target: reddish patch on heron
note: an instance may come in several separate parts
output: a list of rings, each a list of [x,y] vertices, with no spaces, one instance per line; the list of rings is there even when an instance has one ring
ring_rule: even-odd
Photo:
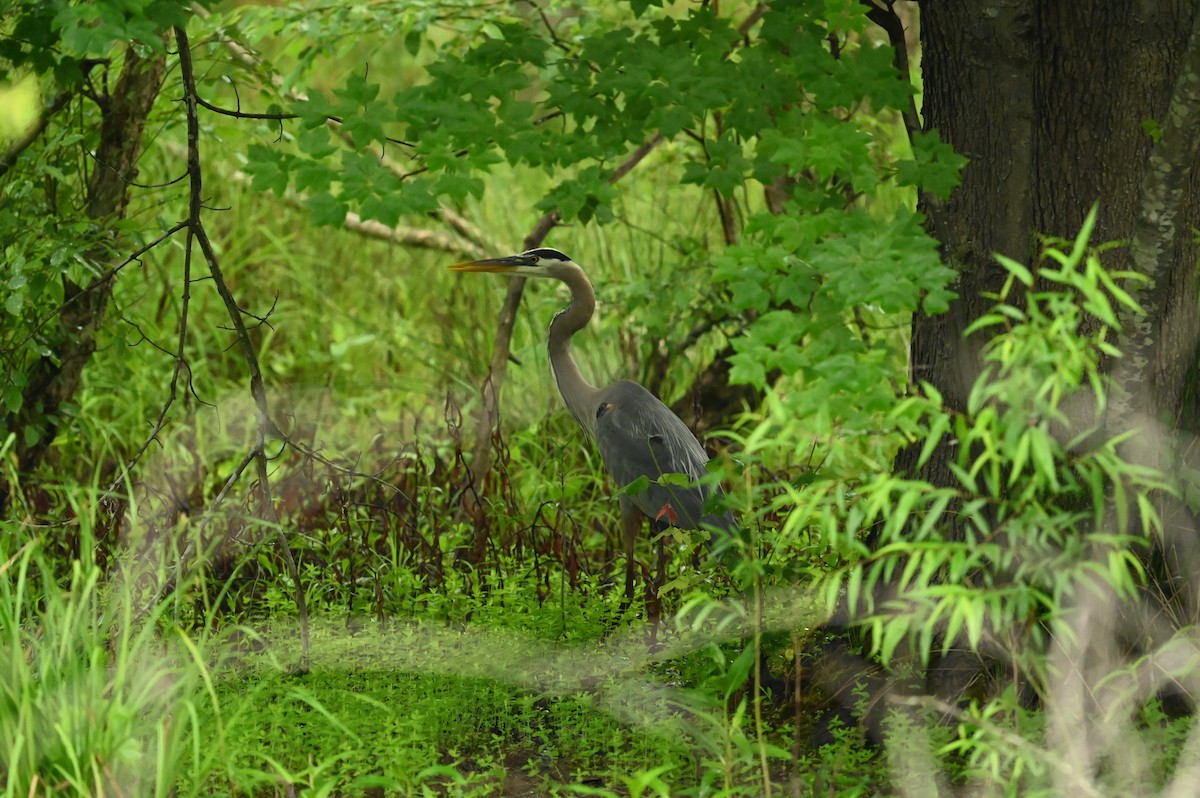
[[[655,521],[659,521],[665,518],[671,526],[676,526],[678,519],[678,515],[670,503],[665,503],[655,516]]]

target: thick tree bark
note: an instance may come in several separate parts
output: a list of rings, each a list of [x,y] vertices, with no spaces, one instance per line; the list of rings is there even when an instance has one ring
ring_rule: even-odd
[[[946,203],[922,202],[947,262],[959,271],[958,299],[944,317],[919,317],[913,322],[912,377],[931,381],[953,407],[962,407],[979,369],[979,339],[964,340],[961,333],[991,303],[982,293],[999,289],[1006,275],[992,257],[995,252],[1027,262],[1037,254],[1039,234],[1073,239],[1092,204],[1101,202],[1094,243],[1132,240],[1137,232],[1154,139],[1146,130],[1147,123],[1163,124],[1183,67],[1196,7],[1185,0],[1167,3],[1050,4],[1027,0],[1003,0],[985,9],[971,2],[942,2],[923,5],[922,28],[925,124],[970,159],[960,187]],[[1158,294],[1146,297],[1159,343],[1195,326],[1195,242],[1178,234],[1169,242]],[[1176,416],[1191,379],[1194,352],[1169,351],[1156,343],[1152,377],[1157,410]],[[1200,187],[1196,174],[1178,173],[1179,225],[1185,230],[1200,223]],[[1118,247],[1103,256],[1110,269],[1136,268],[1133,247]]]
[[[57,416],[61,405],[75,397],[84,369],[96,349],[96,334],[102,324],[112,292],[112,278],[100,278],[83,287],[64,278],[65,306],[60,315],[62,342],[52,356],[43,357],[32,366],[20,411],[5,420],[8,428],[17,431],[17,462],[22,473],[31,472],[41,461],[57,433]],[[143,59],[132,45],[126,51],[122,73],[112,93],[103,98],[101,131],[86,199],[86,215],[97,220],[122,218],[128,205],[130,188],[137,173],[136,163],[142,152],[142,135],[148,116],[161,87],[167,59],[160,53]],[[112,257],[112,241],[106,241],[92,253],[90,259],[101,264]],[[23,433],[27,426],[38,430],[38,434],[28,441]]]
[[[926,198],[921,201],[946,262],[959,272],[958,298],[945,316],[913,319],[912,378],[932,382],[952,408],[964,408],[972,381],[979,375],[981,338],[963,339],[963,332],[991,303],[984,293],[998,290],[1006,276],[992,255],[1000,253],[1027,263],[1037,256],[1040,234],[1073,239],[1093,203],[1101,203],[1093,243],[1126,242],[1102,255],[1109,270],[1137,270],[1154,281],[1136,294],[1147,310],[1144,320],[1128,317],[1121,342],[1128,356],[1109,366],[1115,393],[1130,399],[1109,408],[1107,435],[1138,427],[1154,435],[1155,453],[1179,448],[1164,446],[1178,430],[1194,434],[1197,428],[1197,244],[1190,231],[1200,226],[1200,182],[1195,165],[1200,129],[1200,37],[1195,34],[1197,7],[1191,0],[1074,4],[1000,0],[985,7],[962,0],[921,4],[925,125],[971,159],[960,186],[945,204]],[[1200,551],[1190,513],[1181,505],[1165,514],[1188,551]],[[954,484],[947,468],[952,449],[946,446],[918,474],[938,485]],[[951,698],[962,684],[950,672],[962,662],[944,667],[946,678],[931,676],[931,688]],[[919,448],[900,453],[896,468],[913,473]]]
[[[922,203],[934,236],[940,241],[944,261],[958,271],[957,296],[948,313],[936,316],[918,315],[914,320],[910,356],[912,378],[934,384],[951,407],[965,407],[971,384],[980,370],[980,339],[963,339],[964,330],[988,305],[983,293],[999,290],[1005,275],[992,256],[996,251],[1025,261],[1033,249],[1033,221],[1035,108],[1030,0],[1004,0],[995,6],[996,14],[985,14],[971,3],[936,3],[922,9],[922,66],[925,87],[923,111],[926,129],[936,129],[957,151],[971,159],[962,176],[962,184],[944,204],[927,197]],[[928,462],[924,475],[936,484],[950,484],[947,448]],[[920,447],[902,452],[897,466],[904,471],[912,470]]]

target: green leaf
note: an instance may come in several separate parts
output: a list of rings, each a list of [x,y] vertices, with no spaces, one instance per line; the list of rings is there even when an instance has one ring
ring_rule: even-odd
[[[748,645],[731,664],[724,680],[725,691],[727,696],[745,684],[750,671],[756,660],[754,646]]]
[[[397,197],[386,196],[380,197],[376,196],[369,198],[362,203],[359,212],[362,218],[375,220],[389,227],[394,227],[398,224],[404,209],[402,204]]]
[[[617,495],[625,495],[634,496],[642,494],[649,488],[651,481],[648,476],[642,475],[626,485],[621,487],[617,491]]]
[[[998,253],[993,256],[1005,269],[1027,287],[1033,287],[1033,276],[1029,269],[1017,261]]]
[[[961,171],[969,160],[954,151],[951,146],[942,142],[936,131],[917,132],[912,135],[913,160],[898,161],[896,165],[896,176],[898,185],[913,185],[944,199],[959,185]]]
[[[353,105],[364,107],[370,106],[377,99],[380,89],[379,84],[369,82],[364,74],[353,73],[342,86],[334,89],[334,95]]]
[[[253,144],[247,150],[248,160],[244,170],[252,176],[251,186],[254,190],[274,192],[277,196],[281,196],[286,192],[289,182],[289,171],[293,158],[263,145]]]
[[[640,18],[649,7],[662,7],[662,0],[630,0],[630,6],[635,16]]]
[[[894,619],[887,623],[882,625],[876,644],[878,648],[881,663],[886,666],[890,663],[898,646],[907,636],[909,632],[909,625],[903,619]]]
[[[918,459],[917,468],[922,468],[929,460],[935,450],[943,435],[948,431],[951,420],[948,414],[942,413],[935,416],[925,437],[925,441]]]
[[[681,473],[662,473],[656,481],[659,484],[665,486],[672,486],[685,487],[693,484],[693,480],[689,475]]]
[[[1057,490],[1060,486],[1057,469],[1052,451],[1053,447],[1052,439],[1044,429],[1032,428],[1027,431],[1032,460],[1037,467],[1039,475],[1048,482],[1053,489]]]
[[[406,34],[404,40],[404,45],[407,52],[412,56],[416,56],[420,51],[424,36],[424,31],[413,29]]]
[[[1029,430],[1025,430],[1018,438],[1017,446],[1010,455],[1010,475],[1007,485],[1011,488],[1021,476],[1029,457],[1031,446],[1031,434]]]
[[[3,396],[3,404],[8,413],[15,414],[19,411],[23,403],[23,397],[20,388],[11,382],[5,385]]]
[[[330,194],[323,193],[312,196],[306,203],[312,214],[312,220],[315,225],[340,227],[344,225],[348,207]]]

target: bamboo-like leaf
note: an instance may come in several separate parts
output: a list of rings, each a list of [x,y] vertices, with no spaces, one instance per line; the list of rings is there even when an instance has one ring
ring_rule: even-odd
[[[942,649],[943,654],[947,653],[951,648],[963,625],[966,617],[966,613],[963,608],[970,605],[964,602],[958,602],[950,613],[944,634]]]
[[[943,515],[952,497],[950,493],[943,491],[938,494],[931,503],[916,534],[917,539],[925,539],[930,537],[933,527],[943,519]]]
[[[943,404],[943,399],[939,390],[932,384],[926,381],[921,381],[920,386],[923,393],[934,405],[940,408]]]
[[[1030,440],[1030,454],[1039,474],[1047,479],[1053,489],[1057,490],[1060,486],[1055,460],[1051,449],[1052,443],[1051,439],[1045,431],[1037,428],[1031,428],[1028,433]]]
[[[1003,315],[994,309],[992,313],[988,313],[983,315],[978,318],[967,327],[963,334],[965,336],[969,336],[980,330],[990,327],[1004,324],[1005,320]]]
[[[1010,470],[1010,476],[1007,484],[1010,489],[1019,478],[1028,459],[1030,451],[1030,435],[1028,430],[1023,430],[1018,439],[1017,444],[1011,455]]]
[[[1099,278],[1113,298],[1120,304],[1124,306],[1137,315],[1145,315],[1145,309],[1124,290],[1119,285],[1115,280],[1120,279],[1127,279],[1142,282],[1146,282],[1149,278],[1139,273],[1123,271],[1111,275],[1102,269],[1099,273]]]
[[[950,417],[945,414],[939,414],[934,419],[926,436],[925,441],[918,459],[917,468],[922,468],[928,461],[942,437],[948,431],[950,424]]]
[[[1103,459],[1096,460],[1109,478],[1109,488],[1108,493],[1116,516],[1117,528],[1111,531],[1124,533],[1128,528],[1129,512],[1127,492],[1121,474],[1109,463]]]
[[[971,415],[977,414],[982,404],[985,393],[988,386],[993,378],[993,367],[990,365],[986,365],[973,385],[967,401],[967,413]]]
[[[1083,261],[1093,231],[1098,217],[1098,203],[1093,203],[1074,241],[1070,256],[1070,262],[1076,264]]]
[[[1030,270],[1017,261],[998,253],[994,255],[997,262],[1006,269],[1026,287],[1033,287],[1033,276]]]
[[[1137,493],[1137,501],[1142,529],[1149,535],[1161,535],[1162,531],[1162,523],[1161,518],[1150,497],[1143,493]]]
[[[878,623],[874,637],[882,665],[887,666],[891,662],[896,649],[908,634],[908,626],[907,619],[900,617],[893,617],[888,619],[888,623]]]
[[[863,574],[861,565],[857,565],[850,570],[846,584],[846,600],[851,613],[856,613],[860,611],[858,604],[861,592]]]
[[[888,513],[887,524],[892,530],[892,534],[899,536],[906,525],[913,508],[921,496],[913,489],[902,493],[891,512]]]
[[[1096,291],[1084,302],[1084,307],[1108,326],[1115,328],[1120,326],[1119,322],[1108,298],[1102,291]]]
[[[977,494],[979,491],[973,474],[968,472],[956,463],[947,463],[949,469],[963,487],[973,494]]]

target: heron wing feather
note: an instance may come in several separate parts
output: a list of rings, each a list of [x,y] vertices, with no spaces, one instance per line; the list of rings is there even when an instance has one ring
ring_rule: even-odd
[[[674,515],[674,525],[684,528],[698,528],[702,519],[705,500],[715,488],[711,486],[660,485],[654,482],[664,474],[683,474],[693,481],[705,475],[708,457],[696,438],[677,416],[649,391],[633,381],[621,381],[601,390],[596,411],[596,432],[597,444],[606,468],[617,483],[624,486],[644,476],[653,481],[646,490],[628,497],[642,512],[653,519]]]

